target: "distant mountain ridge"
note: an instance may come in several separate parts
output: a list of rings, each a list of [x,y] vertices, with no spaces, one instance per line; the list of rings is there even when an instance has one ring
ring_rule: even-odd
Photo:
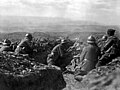
[[[67,19],[61,18],[46,18],[42,17],[44,18],[38,17],[30,17],[14,16],[0,16],[0,32],[3,33],[20,32],[93,32],[97,31],[98,32],[102,32],[106,30],[107,28],[112,27],[119,29],[118,28],[117,26],[107,26],[100,24],[96,22],[86,21],[80,21]]]
[[[60,32],[64,31],[74,31],[73,29],[75,28],[73,27],[78,27],[79,30],[79,26],[84,25],[97,25],[99,24],[95,22],[81,21],[75,21],[67,19],[59,18],[48,18],[32,17],[21,17],[7,16],[9,17],[5,16],[0,16],[0,31],[3,32],[18,32],[16,31],[20,32],[23,31],[21,32],[25,31],[25,33],[27,29],[28,32],[37,32],[41,31],[46,32],[53,32],[58,31],[56,32],[60,31],[58,32],[62,31]]]

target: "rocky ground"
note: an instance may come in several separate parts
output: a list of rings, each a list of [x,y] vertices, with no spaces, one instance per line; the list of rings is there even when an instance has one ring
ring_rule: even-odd
[[[64,73],[62,76],[62,72],[61,72],[58,67],[54,66],[50,67],[46,65],[34,62],[34,60],[29,58],[26,56],[20,56],[14,55],[10,53],[4,54],[0,54],[0,90],[120,90],[120,58],[118,58],[114,60],[106,66],[104,66],[94,69],[87,74],[88,75],[82,76],[78,75],[76,80],[73,73]]]
[[[85,76],[84,77],[78,76],[78,79],[76,80],[74,79],[74,75],[72,74],[64,74],[64,78],[66,82],[67,83],[66,88],[62,89],[65,90],[120,90],[120,61],[119,61],[120,59],[115,59],[111,64],[110,62],[107,66],[103,66],[98,68],[91,71]]]
[[[1,53],[0,56],[0,90],[61,90],[66,87],[66,82],[65,82],[61,71],[58,67],[54,66],[48,66],[40,63],[34,62],[34,59],[28,57],[23,55],[16,55],[12,53]]]

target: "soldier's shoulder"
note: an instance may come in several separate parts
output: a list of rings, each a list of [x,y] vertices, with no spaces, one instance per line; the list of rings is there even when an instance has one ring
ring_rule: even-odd
[[[52,49],[56,49],[60,47],[62,45],[59,44],[57,45]]]
[[[21,42],[27,42],[29,40],[25,39],[22,39]]]
[[[87,50],[94,49],[100,48],[96,45],[90,45],[86,47]]]
[[[112,36],[108,37],[108,39],[117,39],[119,38],[115,36]]]
[[[25,43],[28,41],[26,39],[22,39],[20,43],[20,44]]]
[[[111,41],[112,40],[116,41],[119,40],[119,38],[115,36],[111,37]]]
[[[60,44],[59,44],[54,47],[60,47],[62,45]]]

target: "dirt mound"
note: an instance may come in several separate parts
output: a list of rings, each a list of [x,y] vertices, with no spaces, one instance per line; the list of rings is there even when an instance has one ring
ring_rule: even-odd
[[[28,75],[24,76],[22,75],[18,75],[14,76],[7,73],[3,74],[4,73],[0,73],[0,86],[1,90],[60,90],[64,88],[66,84],[63,78],[61,72],[55,69],[44,68],[46,69],[42,69],[38,71],[40,72],[36,73],[32,73]]]
[[[114,61],[110,63],[106,66],[103,66],[93,70],[89,72],[86,76],[82,77],[83,76],[78,76],[78,77],[80,81],[78,81],[74,79],[74,75],[70,74],[65,74],[64,76],[65,80],[67,83],[67,87],[64,89],[62,90],[120,90],[120,61],[119,59],[115,59]]]
[[[53,67],[46,66],[46,65],[35,62],[33,61],[35,60],[31,59],[26,56],[17,56],[13,54],[9,53],[3,53],[1,54],[0,55],[0,90],[63,90],[61,89],[65,88],[66,84],[63,78],[63,76],[60,70],[57,68],[53,66]]]

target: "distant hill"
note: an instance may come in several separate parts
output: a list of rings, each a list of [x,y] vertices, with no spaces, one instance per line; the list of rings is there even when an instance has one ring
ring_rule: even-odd
[[[34,38],[38,39],[43,38],[47,38],[51,40],[52,40],[56,39],[60,37],[67,37],[72,40],[75,40],[75,38],[78,38],[82,41],[86,41],[87,37],[92,34],[93,35],[97,34],[98,35],[104,34],[104,32],[96,32],[98,33],[94,32],[71,32],[73,33],[69,32],[46,32],[48,33],[40,32],[33,32],[35,33],[30,33],[32,34]],[[21,41],[21,38],[22,40],[27,32],[14,32],[12,33],[0,33],[0,41],[3,41],[5,39],[9,39],[13,41]]]
[[[99,33],[105,33],[108,28],[113,28],[119,31],[120,31],[120,30],[119,26],[108,26],[100,24],[95,22],[87,21],[75,21],[67,19],[59,18],[48,18],[32,17],[28,17],[6,16],[0,16],[0,40],[7,38],[9,38],[13,40],[21,40],[27,32],[28,32],[32,33],[35,38],[45,37],[48,38],[56,38],[62,36],[67,37],[65,36],[69,36],[70,39],[78,38],[83,39],[87,37],[89,37],[87,36],[96,32]],[[120,36],[119,33],[120,32],[117,32],[118,36]]]
[[[104,31],[109,27],[104,25],[94,22],[88,21],[75,21],[67,19],[59,18],[48,18],[32,17],[26,17],[18,16],[20,17],[14,16],[0,16],[0,32],[5,32],[3,33],[12,32],[93,32],[97,31],[98,32]],[[116,26],[112,26],[115,27],[116,29]]]

